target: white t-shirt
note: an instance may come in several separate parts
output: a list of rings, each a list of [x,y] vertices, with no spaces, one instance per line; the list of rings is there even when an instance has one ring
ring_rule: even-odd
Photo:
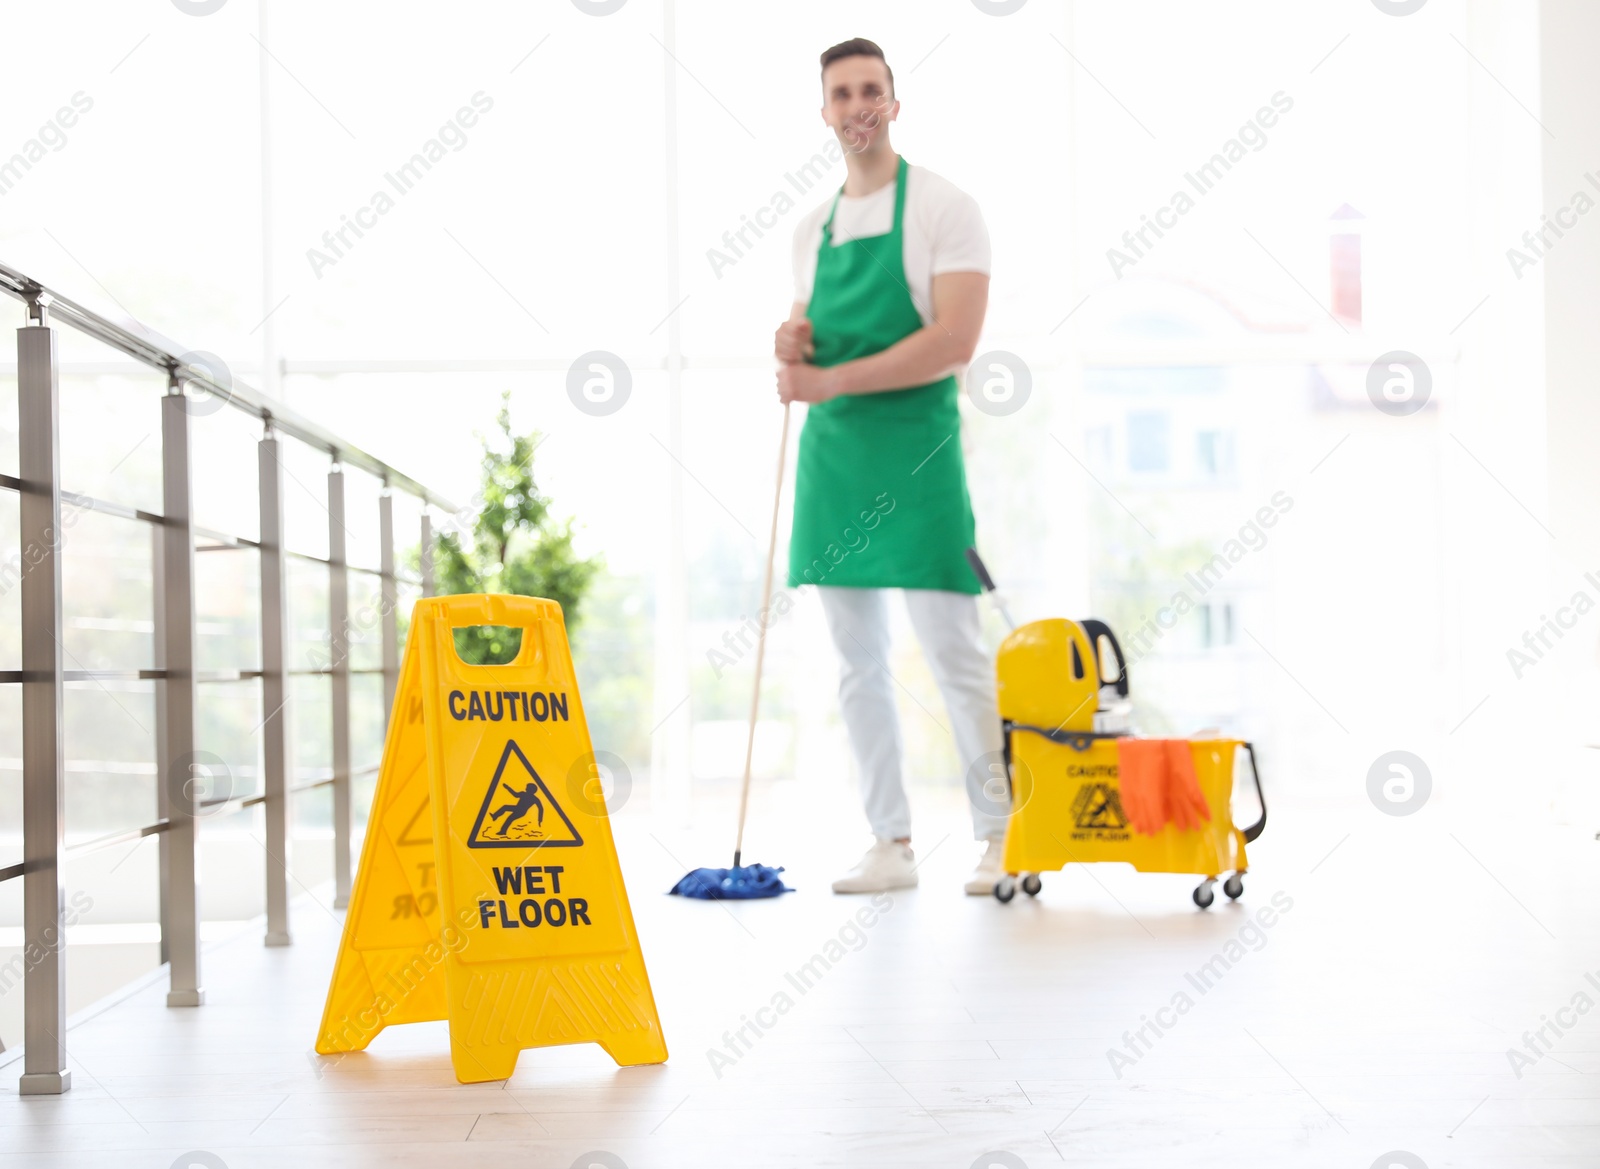
[[[908,164],[906,201],[903,213],[903,254],[906,279],[911,298],[925,325],[932,322],[931,282],[933,275],[961,271],[990,273],[991,251],[987,229],[976,201],[947,180],[925,168]],[[886,234],[892,229],[896,184],[893,180],[868,195],[857,197],[840,195],[831,233],[833,243]],[[794,301],[809,303],[823,227],[833,200],[831,196],[798,223],[793,240]]]

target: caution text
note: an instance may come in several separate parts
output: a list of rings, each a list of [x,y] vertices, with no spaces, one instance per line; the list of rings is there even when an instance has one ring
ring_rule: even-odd
[[[453,689],[448,696],[448,706],[451,717],[458,721],[474,720],[526,722],[565,721],[569,719],[567,694],[563,692],[528,692],[513,690],[476,690],[465,692]]]

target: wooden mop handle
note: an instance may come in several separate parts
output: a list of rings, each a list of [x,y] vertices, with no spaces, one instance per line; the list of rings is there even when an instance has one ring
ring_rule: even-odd
[[[743,840],[751,778],[754,739],[756,731],[760,688],[770,604],[779,517],[786,456],[791,404],[785,402],[769,541],[768,555],[766,559],[761,608],[759,612],[759,629],[746,752],[745,756],[733,867],[740,867]]]

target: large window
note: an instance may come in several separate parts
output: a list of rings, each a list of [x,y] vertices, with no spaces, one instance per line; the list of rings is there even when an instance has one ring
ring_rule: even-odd
[[[477,440],[508,390],[517,427],[544,432],[535,467],[558,512],[577,517],[580,549],[608,561],[576,640],[595,736],[643,775],[714,785],[737,772],[751,655],[716,658],[756,611],[779,423],[769,358],[772,330],[790,306],[792,227],[843,179],[818,112],[817,53],[850,34],[878,39],[896,72],[898,149],[977,197],[994,241],[993,298],[982,349],[1016,355],[1031,371],[1030,400],[1003,418],[966,404],[965,440],[981,547],[1021,617],[1100,614],[1145,648],[1132,674],[1139,713],[1153,729],[1219,724],[1277,743],[1311,787],[1371,692],[1344,628],[1391,647],[1440,728],[1466,699],[1455,644],[1468,594],[1398,608],[1384,583],[1461,581],[1479,599],[1523,587],[1521,520],[1493,480],[1522,494],[1543,466],[1538,426],[1470,386],[1520,346],[1537,346],[1520,311],[1529,290],[1494,267],[1505,246],[1536,220],[1537,127],[1506,94],[1528,96],[1531,13],[1509,2],[1436,3],[1407,21],[1341,2],[1236,4],[1228,20],[1180,0],[1133,6],[1034,1],[1003,17],[969,2],[874,8],[835,2],[763,10],[757,42],[747,4],[632,1],[598,18],[573,5],[480,4],[442,24],[418,9],[310,8],[235,0],[209,18],[132,5],[83,26],[52,6],[19,7],[2,18],[13,53],[0,156],[26,142],[81,90],[93,104],[5,195],[0,255],[110,311],[140,317],[463,501],[476,490]],[[802,604],[773,634],[757,769],[777,777],[848,765],[819,612]],[[68,354],[84,474],[107,473],[122,433],[116,363]],[[1395,347],[1419,353],[1432,368],[1434,402],[1409,420],[1374,410],[1363,387],[1368,362]],[[568,395],[568,367],[597,350],[626,364],[632,397],[615,415],[586,415]],[[89,654],[146,636],[98,607],[71,632]],[[954,751],[931,734],[912,763],[915,782],[955,782]],[[901,628],[907,721],[937,694]],[[224,485],[246,465],[227,453],[255,436],[219,432],[205,453]],[[1442,520],[1471,508],[1509,550],[1485,570],[1478,551],[1494,537]],[[115,473],[135,496],[150,489],[148,455],[135,450]],[[1187,587],[1201,608],[1170,636],[1156,618]],[[1243,664],[1219,680],[1194,661],[1223,646]],[[323,523],[304,499],[295,537],[314,553]],[[1187,583],[1221,555],[1227,598]],[[214,616],[218,637],[242,639],[230,602]],[[1463,43],[1504,83],[1485,81]],[[227,511],[226,486],[204,505]]]

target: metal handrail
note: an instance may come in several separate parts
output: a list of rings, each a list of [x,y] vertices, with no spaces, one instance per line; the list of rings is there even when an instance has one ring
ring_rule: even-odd
[[[65,1042],[65,978],[61,871],[67,858],[155,835],[160,837],[161,961],[168,967],[170,1007],[197,1007],[205,1001],[200,966],[197,862],[198,820],[261,806],[265,824],[266,946],[290,945],[288,849],[293,796],[325,787],[332,789],[334,907],[346,907],[351,887],[352,780],[376,769],[351,767],[351,679],[366,674],[382,677],[384,722],[390,717],[400,669],[397,616],[402,582],[433,593],[433,510],[458,511],[451,501],[248,386],[221,385],[229,376],[206,368],[210,355],[190,352],[137,323],[112,321],[1,263],[0,288],[27,305],[26,324],[17,330],[18,475],[0,474],[0,490],[18,493],[20,545],[30,556],[20,574],[22,669],[0,671],[0,684],[22,687],[23,861],[0,867],[0,882],[22,879],[26,946],[42,956],[23,971],[25,1065],[19,1092],[57,1094],[70,1088]],[[154,511],[64,490],[59,481],[60,409],[57,328],[81,331],[166,374],[161,410],[162,504]],[[69,683],[154,681],[161,732],[156,735],[158,821],[67,844],[63,792],[63,691]],[[145,524],[151,540],[153,663],[143,668],[66,669],[62,660],[62,505]],[[264,423],[257,446],[259,539],[209,529],[194,520],[192,409],[182,389],[189,381]],[[185,761],[196,759],[195,712],[201,685],[260,682],[261,791],[190,807],[176,794]],[[202,669],[196,664],[196,553],[247,549],[259,554],[261,665],[235,669]],[[297,552],[286,544],[282,442],[286,438],[325,452],[332,463],[327,474],[328,547],[326,557]],[[291,679],[307,674],[330,678],[331,774],[296,785],[288,714]],[[290,560],[313,563],[327,570],[329,664],[308,669],[296,666],[288,601]],[[384,484],[377,500],[379,566],[349,563],[345,482],[348,467],[371,473]],[[350,654],[370,631],[365,617],[352,625],[350,579],[355,572],[377,580],[381,597],[380,666],[353,666]],[[394,523],[396,490],[420,500],[419,580],[397,570]]]
[[[165,832],[170,826],[170,821],[163,819],[153,823],[116,831],[95,838],[66,845],[64,851],[72,856],[80,856]],[[218,815],[220,809],[225,812],[237,811],[264,803],[269,798],[265,793],[247,797],[235,797],[222,800],[202,801],[198,807],[206,809],[208,815]],[[300,794],[335,784],[341,777],[332,775],[289,788],[288,795]],[[26,863],[20,862],[0,868],[0,882],[24,876],[28,867]],[[380,766],[375,764],[353,770],[348,778],[362,777],[376,773]]]
[[[46,285],[6,265],[0,263],[0,290],[25,303],[43,303],[52,316],[156,369],[193,383],[228,403],[267,422],[278,431],[328,452],[336,461],[365,470],[392,487],[399,488],[446,512],[454,513],[458,506],[419,482],[246,384],[219,385],[204,368],[184,360],[193,352],[133,321],[121,325],[83,306]]]

